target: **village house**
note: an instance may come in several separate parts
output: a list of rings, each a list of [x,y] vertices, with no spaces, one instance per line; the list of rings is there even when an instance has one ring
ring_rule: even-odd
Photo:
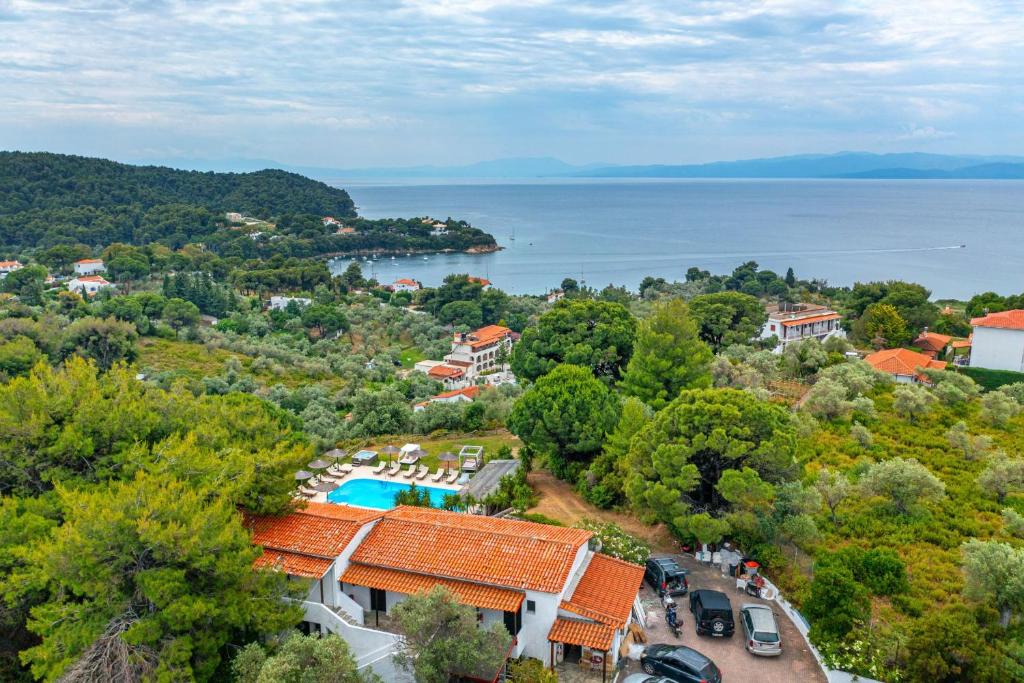
[[[557,289],[548,293],[546,297],[547,303],[552,304],[564,298],[564,291]]]
[[[469,363],[458,363],[433,360],[418,361],[414,366],[414,371],[422,372],[443,385],[447,391],[466,387],[471,384],[467,375]]]
[[[297,306],[304,307],[308,306],[312,303],[311,299],[303,297],[294,297],[278,295],[274,296],[271,296],[268,303],[268,310],[284,310],[290,303],[294,302]]]
[[[322,219],[322,224],[325,226],[336,225],[340,226],[342,224],[338,220],[331,216],[324,216]]]
[[[327,504],[309,504],[306,508],[282,517],[246,516],[246,524],[263,553],[253,565],[287,573],[289,578],[310,580],[310,588],[303,604],[306,632],[335,633],[348,641],[360,670],[370,668],[387,681],[411,681],[411,677],[392,662],[400,644],[391,612],[407,597],[443,585],[458,602],[476,609],[480,625],[502,624],[514,638],[508,657],[533,656],[552,668],[559,663],[585,661],[599,673],[613,674],[622,644],[636,615],[641,612],[638,596],[644,568],[594,552],[590,549],[591,531],[403,505],[387,512]],[[486,681],[495,678],[499,672],[487,673]]]
[[[779,340],[775,352],[781,352],[787,344],[813,338],[823,341],[834,336],[846,336],[840,326],[841,316],[836,312],[824,306],[814,304],[781,302],[766,307],[768,318],[762,330],[761,339],[768,339],[774,336]]]
[[[86,275],[73,278],[67,282],[67,286],[68,290],[80,294],[84,291],[87,296],[94,296],[100,289],[112,287],[114,285],[98,275]]]
[[[514,333],[507,327],[496,325],[489,325],[468,333],[455,333],[450,353],[445,356],[445,361],[467,363],[466,377],[472,382],[483,373],[505,370],[505,364],[512,348]]]
[[[237,223],[241,223],[243,220],[243,215],[238,212],[226,212],[226,219],[230,222]]]
[[[74,271],[76,275],[91,275],[105,271],[105,266],[102,259],[82,259],[74,263]]]
[[[492,284],[488,279],[480,277],[472,276],[468,276],[468,281],[475,283],[480,284],[483,290],[487,290],[491,288]]]
[[[949,351],[952,340],[952,336],[931,332],[926,329],[911,344],[921,350],[921,352],[933,359],[944,357]]]
[[[877,370],[893,376],[894,380],[899,383],[931,384],[930,379],[921,371],[927,369],[944,370],[947,366],[947,362],[935,360],[926,354],[900,348],[883,350],[867,355],[864,360]]]
[[[432,225],[431,236],[435,237],[444,236],[449,234],[449,230],[445,224],[439,224]]]
[[[1014,310],[992,313],[971,319],[972,329],[969,366],[997,370],[1006,370],[1024,373],[1024,310]]]
[[[340,235],[351,235],[356,233],[356,231],[353,227],[343,226],[338,229],[335,234]]]
[[[24,267],[20,262],[16,260],[10,261],[0,261],[0,279],[5,278],[8,274]]]
[[[414,412],[420,412],[425,410],[426,406],[432,403],[448,403],[471,402],[475,400],[479,395],[481,387],[476,385],[444,392],[431,397],[427,401],[419,402],[414,405]]]
[[[390,286],[391,290],[395,292],[414,292],[421,289],[420,283],[414,280],[406,278],[395,280]]]

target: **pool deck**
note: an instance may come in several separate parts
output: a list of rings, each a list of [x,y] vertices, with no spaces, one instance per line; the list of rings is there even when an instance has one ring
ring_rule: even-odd
[[[432,482],[431,478],[436,470],[432,470],[424,479],[405,478],[400,474],[393,477],[382,474],[373,474],[371,466],[357,466],[354,471],[343,478],[334,480],[340,485],[350,481],[360,479],[378,481],[386,481],[407,484],[415,483],[419,486],[427,486],[453,492],[460,491],[464,485],[457,484],[451,485],[441,482]],[[315,496],[311,498],[296,496],[301,499],[319,503],[332,503],[327,498],[327,492],[317,492]],[[403,466],[403,472],[408,468]]]

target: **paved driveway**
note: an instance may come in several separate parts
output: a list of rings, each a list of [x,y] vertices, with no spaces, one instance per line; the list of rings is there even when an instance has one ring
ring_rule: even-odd
[[[783,644],[783,654],[778,657],[757,657],[748,653],[743,646],[743,629],[737,621],[735,633],[730,639],[696,635],[687,595],[676,599],[679,605],[678,615],[682,618],[681,638],[676,639],[665,624],[664,609],[656,593],[645,584],[641,592],[641,598],[646,609],[648,622],[646,630],[649,643],[681,644],[696,649],[714,661],[722,672],[724,683],[826,683],[826,679],[801,636],[786,614],[774,604],[751,597],[736,589],[734,579],[723,577],[719,569],[698,564],[693,558],[676,556],[677,562],[690,571],[689,584],[691,589],[712,589],[721,591],[729,597],[736,620],[742,603],[755,602],[772,605],[777,615]],[[640,672],[639,661],[629,660],[624,673]]]

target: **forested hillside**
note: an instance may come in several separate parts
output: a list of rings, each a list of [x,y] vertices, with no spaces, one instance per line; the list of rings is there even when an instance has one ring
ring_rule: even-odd
[[[157,243],[177,249],[189,243],[202,242],[216,254],[245,258],[302,257],[375,251],[433,251],[495,248],[494,237],[461,221],[448,220],[445,234],[431,235],[431,220],[410,219],[360,220],[348,192],[296,174],[278,170],[265,170],[252,173],[214,173],[128,165],[100,159],[45,153],[0,152],[0,246],[11,256],[27,251],[63,245],[81,245],[96,250],[118,242],[140,246]],[[227,212],[238,213],[267,223],[228,224]],[[353,222],[355,233],[337,233],[340,221]],[[323,216],[334,216],[339,223],[324,224]]]
[[[271,170],[240,174],[185,171],[162,167],[138,167],[100,159],[45,153],[0,152],[0,242],[11,247],[48,246],[61,243],[108,244],[117,241],[141,244],[153,241],[185,242],[196,236],[213,232],[225,212],[233,211],[264,218],[291,213],[355,217],[354,204],[346,191],[285,171]]]

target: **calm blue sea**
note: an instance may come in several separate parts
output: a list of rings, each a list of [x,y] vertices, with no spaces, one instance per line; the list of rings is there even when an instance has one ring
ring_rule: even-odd
[[[646,274],[680,280],[690,265],[724,274],[748,259],[782,273],[791,265],[800,278],[821,278],[835,284],[895,278],[920,282],[933,290],[934,296],[964,298],[989,289],[1005,294],[1024,292],[1024,181],[709,180],[571,181],[558,180],[480,184],[381,184],[335,183],[349,190],[361,214],[370,218],[425,215],[463,219],[495,235],[504,251],[486,255],[451,254],[381,259],[371,269],[381,282],[408,276],[434,286],[452,271],[485,276],[506,292],[541,294],[558,285],[565,276],[599,288],[611,283],[635,289]],[[347,260],[333,264],[343,270]]]

